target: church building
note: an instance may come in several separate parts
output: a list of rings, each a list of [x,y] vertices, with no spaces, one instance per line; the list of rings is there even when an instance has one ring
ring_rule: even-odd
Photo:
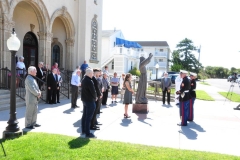
[[[0,68],[6,67],[10,68],[11,60],[11,54],[7,47],[7,40],[11,35],[12,28],[15,28],[16,33],[21,43],[21,46],[16,56],[23,56],[26,67],[35,66],[41,61],[50,66],[55,62],[59,63],[59,68],[63,68],[67,70],[73,70],[77,65],[81,65],[85,59],[90,67],[101,67],[100,60],[101,60],[102,22],[102,0],[0,0],[0,19],[1,17],[0,26]]]

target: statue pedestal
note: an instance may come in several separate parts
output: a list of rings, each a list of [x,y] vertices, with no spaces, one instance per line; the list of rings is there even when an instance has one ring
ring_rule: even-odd
[[[134,113],[145,113],[145,114],[149,112],[149,109],[148,104],[133,104],[132,111]]]

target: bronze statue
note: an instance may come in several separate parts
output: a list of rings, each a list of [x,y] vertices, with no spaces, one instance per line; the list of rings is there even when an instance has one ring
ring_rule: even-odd
[[[138,84],[138,87],[136,95],[136,104],[148,104],[148,99],[146,97],[147,81],[147,73],[146,68],[145,66],[149,63],[150,63],[152,56],[153,56],[151,52],[146,60],[143,56],[139,58],[141,59],[140,60],[139,69],[141,73]]]

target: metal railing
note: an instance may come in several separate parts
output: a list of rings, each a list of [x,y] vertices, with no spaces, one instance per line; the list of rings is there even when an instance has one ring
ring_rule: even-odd
[[[25,78],[27,75],[27,73],[25,69],[16,69],[16,95],[22,99],[25,100],[25,96],[26,92],[25,87]],[[69,99],[70,97],[70,87],[71,77],[72,71],[68,71],[62,70],[61,72],[61,76],[63,80],[62,85],[61,83],[60,94],[61,94]],[[11,69],[10,71],[7,67],[5,68],[0,68],[0,89],[10,90],[11,78]],[[45,77],[46,77],[44,80],[37,77],[34,77],[37,82],[39,86],[42,91],[41,100],[45,102],[47,102],[48,98],[47,92],[47,76],[49,75],[50,71],[46,71]]]
[[[60,89],[60,93],[69,99],[70,98],[71,86],[70,88],[71,80],[72,71],[62,70],[61,73],[62,81]]]

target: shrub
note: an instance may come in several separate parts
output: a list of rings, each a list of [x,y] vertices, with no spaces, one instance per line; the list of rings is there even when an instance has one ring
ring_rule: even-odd
[[[128,72],[131,73],[133,75],[140,76],[141,75],[140,70],[138,70],[135,66],[133,69]]]

